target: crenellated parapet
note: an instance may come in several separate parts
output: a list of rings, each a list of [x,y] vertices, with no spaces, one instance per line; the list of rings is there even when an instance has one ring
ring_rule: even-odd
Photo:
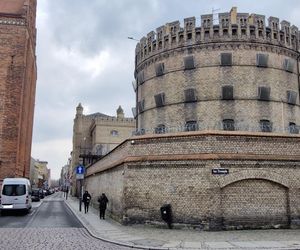
[[[146,37],[142,38],[136,47],[136,62],[138,66],[141,63],[146,59],[152,56],[169,50],[187,46],[219,42],[228,42],[233,41],[265,43],[284,47],[291,50],[300,51],[298,47],[299,41],[299,31],[297,27],[284,20],[280,22],[279,18],[274,17],[270,17],[266,20],[265,15],[242,13],[237,13],[237,8],[233,7],[229,13],[219,13],[218,18],[218,24],[214,24],[213,14],[209,14],[201,15],[201,26],[197,27],[195,17],[184,18],[183,28],[178,20],[159,27],[154,31],[149,32]]]

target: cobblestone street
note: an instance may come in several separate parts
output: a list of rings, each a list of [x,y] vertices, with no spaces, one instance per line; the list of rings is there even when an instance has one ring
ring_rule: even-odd
[[[129,248],[104,242],[100,240],[94,238],[90,236],[86,229],[82,228],[0,228],[0,249],[20,250],[20,249],[24,250],[55,249],[68,250],[81,249],[105,249],[110,250],[121,249],[129,249]]]

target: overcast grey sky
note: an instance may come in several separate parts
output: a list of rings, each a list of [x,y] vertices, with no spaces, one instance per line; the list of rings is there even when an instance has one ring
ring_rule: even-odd
[[[38,0],[37,19],[37,62],[38,72],[32,152],[32,158],[48,161],[53,178],[59,178],[61,167],[66,164],[72,149],[72,138],[73,120],[75,116],[75,109],[79,102],[83,104],[85,114],[99,112],[114,116],[118,105],[122,106],[125,112],[125,116],[132,116],[131,109],[135,104],[135,98],[131,83],[133,79],[134,65],[134,54],[136,42],[126,38],[131,37],[139,39],[158,27],[172,21],[179,20],[182,24],[184,18],[194,16],[198,26],[200,22],[200,15],[212,13],[212,9],[217,9],[216,12],[228,12],[234,6],[238,7],[238,12],[254,13],[277,17],[284,19],[299,27],[300,27],[300,0],[241,0],[237,1],[229,0],[211,0],[207,1],[199,0]]]

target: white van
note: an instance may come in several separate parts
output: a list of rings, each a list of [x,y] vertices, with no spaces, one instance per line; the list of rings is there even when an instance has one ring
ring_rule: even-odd
[[[3,181],[1,190],[0,199],[0,211],[9,210],[25,210],[28,212],[31,208],[32,207],[31,202],[31,187],[30,182],[28,179],[24,178],[5,178]]]

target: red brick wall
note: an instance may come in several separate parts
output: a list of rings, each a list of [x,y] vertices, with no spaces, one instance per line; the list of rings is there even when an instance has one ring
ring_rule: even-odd
[[[14,176],[17,177],[29,177],[30,157],[31,152],[32,132],[34,107],[36,78],[35,36],[35,23],[36,1],[25,1],[23,9],[21,14],[0,14],[0,73],[0,180],[6,177]]]

